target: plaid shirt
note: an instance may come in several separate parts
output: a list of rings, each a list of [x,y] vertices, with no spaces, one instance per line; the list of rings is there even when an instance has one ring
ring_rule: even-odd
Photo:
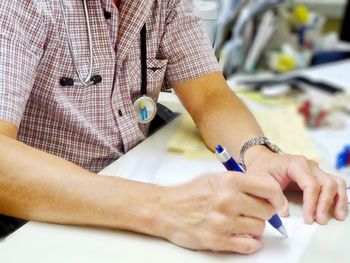
[[[111,0],[101,0],[87,1],[92,33],[94,74],[100,74],[103,79],[98,85],[87,87],[82,86],[77,78],[69,51],[67,35],[64,26],[59,0],[9,0],[0,2],[0,118],[19,127],[19,140],[33,147],[64,158],[92,171],[98,172],[144,139],[148,126],[137,123],[132,103],[140,96],[141,77],[140,42],[140,30],[146,22],[147,38],[148,95],[157,100],[163,82],[173,83],[186,81],[219,70],[200,20],[194,13],[187,0],[122,0],[119,12]],[[68,23],[79,70],[86,76],[89,69],[89,48],[82,0],[64,0]],[[75,79],[74,87],[62,87],[59,82],[62,77],[71,77]]]

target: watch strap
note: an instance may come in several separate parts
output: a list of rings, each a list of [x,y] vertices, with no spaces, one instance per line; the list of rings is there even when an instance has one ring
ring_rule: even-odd
[[[270,142],[268,138],[264,136],[258,136],[260,137],[253,138],[249,140],[245,143],[241,149],[240,153],[239,162],[242,167],[245,171],[246,170],[246,166],[244,161],[244,157],[247,150],[254,146],[259,145],[263,145],[273,152],[276,153],[282,154],[283,152],[278,146]]]

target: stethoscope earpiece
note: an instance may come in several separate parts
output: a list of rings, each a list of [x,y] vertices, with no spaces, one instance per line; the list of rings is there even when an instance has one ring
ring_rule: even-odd
[[[74,85],[74,81],[73,78],[66,77],[62,77],[60,80],[60,85],[64,87],[68,86],[72,86]],[[96,85],[102,82],[102,76],[100,75],[94,75],[90,80],[90,84],[87,86]]]

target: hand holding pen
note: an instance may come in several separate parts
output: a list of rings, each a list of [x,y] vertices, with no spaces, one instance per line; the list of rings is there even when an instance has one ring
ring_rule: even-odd
[[[209,173],[183,185],[167,188],[161,199],[161,207],[163,207],[157,215],[162,219],[160,224],[161,232],[163,237],[180,246],[198,250],[207,250],[233,252],[244,254],[250,254],[262,248],[262,237],[267,221],[272,217],[276,210],[282,209],[285,203],[285,197],[279,184],[272,178],[246,176],[242,172],[227,172]]]
[[[228,171],[234,171],[244,173],[243,169],[237,164],[230,154],[226,149],[219,145],[219,146],[216,147],[216,154],[218,158],[223,164]],[[268,221],[274,228],[280,232],[283,236],[288,237],[288,235],[284,226],[280,218],[277,214],[274,214]]]

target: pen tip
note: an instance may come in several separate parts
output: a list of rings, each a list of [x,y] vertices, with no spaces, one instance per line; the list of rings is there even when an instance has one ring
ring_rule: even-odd
[[[278,228],[278,230],[284,237],[288,238],[288,235],[286,230],[284,226],[280,226],[282,227]]]

